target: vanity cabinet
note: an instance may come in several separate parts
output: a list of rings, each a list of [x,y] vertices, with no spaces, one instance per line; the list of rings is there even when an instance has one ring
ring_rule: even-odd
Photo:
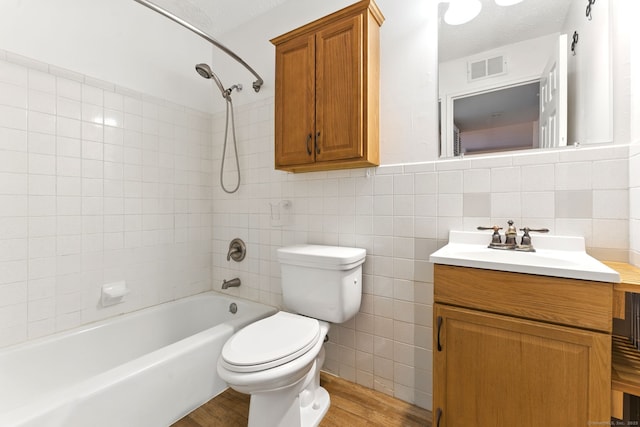
[[[433,410],[434,426],[444,427],[479,426],[583,426],[610,423],[612,295],[611,283],[576,280],[444,265],[434,265],[434,328],[433,347],[434,371]]]
[[[360,2],[271,40],[276,47],[275,94],[275,169],[299,172],[374,166],[379,164],[379,28],[385,18],[372,0]]]

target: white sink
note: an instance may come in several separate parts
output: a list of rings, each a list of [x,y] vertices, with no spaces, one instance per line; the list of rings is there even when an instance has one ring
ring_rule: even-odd
[[[583,237],[543,235],[532,235],[533,245],[537,252],[526,252],[511,250],[489,249],[488,245],[491,240],[491,232],[472,232],[450,231],[449,244],[430,255],[430,261],[437,264],[441,264],[522,273],[568,278],[618,283],[620,278],[618,273],[587,254]]]

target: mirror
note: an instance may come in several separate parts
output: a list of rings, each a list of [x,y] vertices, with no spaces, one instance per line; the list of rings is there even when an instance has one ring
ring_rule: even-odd
[[[609,0],[600,0],[590,5],[591,20],[586,15],[587,0],[524,0],[512,6],[499,6],[495,0],[480,0],[482,7],[479,14],[469,22],[459,25],[449,25],[443,20],[450,3],[460,0],[439,0],[439,47],[440,157],[453,157],[468,154],[556,147],[565,145],[613,142],[612,98]]]

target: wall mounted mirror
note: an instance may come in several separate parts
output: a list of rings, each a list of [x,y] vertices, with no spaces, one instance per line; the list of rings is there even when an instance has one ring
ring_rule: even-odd
[[[501,6],[497,0],[461,0],[482,5],[478,16],[463,24],[451,25],[445,22],[444,15],[458,0],[439,0],[439,47],[440,157],[448,157],[491,152],[560,147],[565,145],[613,142],[610,13],[609,0],[600,0],[592,4],[587,0],[524,0],[510,6]],[[591,17],[586,16],[589,5]]]

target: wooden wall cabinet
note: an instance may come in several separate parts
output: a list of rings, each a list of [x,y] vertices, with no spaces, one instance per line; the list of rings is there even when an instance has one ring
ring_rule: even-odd
[[[360,2],[271,40],[276,47],[275,110],[275,169],[297,172],[315,171],[374,166],[379,165],[379,28],[385,18],[372,0],[365,0]]]
[[[433,425],[438,427],[485,426],[566,426],[609,425],[611,413],[611,362],[612,284],[440,265],[436,265],[434,272],[434,356]]]

